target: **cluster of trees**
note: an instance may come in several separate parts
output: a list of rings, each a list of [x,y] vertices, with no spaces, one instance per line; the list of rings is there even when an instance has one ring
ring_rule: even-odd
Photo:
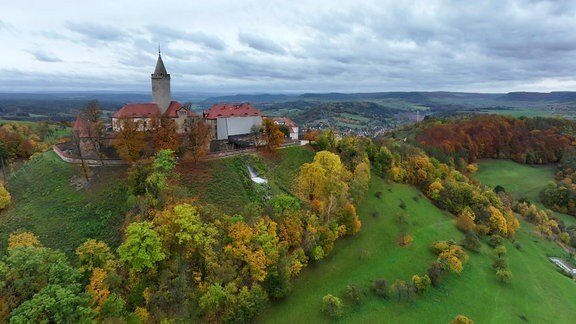
[[[480,234],[497,234],[507,237],[513,237],[519,227],[519,223],[510,207],[502,202],[499,196],[491,190],[480,186],[474,183],[464,174],[445,163],[441,163],[438,159],[429,156],[420,149],[405,143],[386,139],[381,141],[380,146],[374,155],[373,167],[377,172],[394,181],[407,183],[417,187],[438,206],[449,211],[458,217],[457,224],[464,232],[474,231]]]
[[[179,193],[178,177],[174,152],[170,150],[160,150],[153,159],[139,160],[131,166],[128,178],[130,191],[128,203],[131,207],[127,216],[122,244],[115,250],[101,241],[89,240],[77,248],[75,256],[70,260],[61,253],[42,246],[34,234],[22,233],[11,235],[9,246],[0,262],[0,321],[35,322],[43,320],[80,322],[89,321],[159,322],[165,320],[216,322],[245,322],[254,317],[268,299],[282,298],[290,292],[292,281],[308,263],[321,259],[330,253],[337,237],[355,234],[361,228],[349,188],[354,188],[356,197],[362,196],[370,181],[369,162],[361,161],[368,167],[348,170],[335,153],[319,152],[313,162],[302,168],[296,190],[302,199],[286,194],[274,196],[250,213],[228,216],[213,206],[201,205]],[[365,183],[353,184],[352,175],[361,172]]]
[[[47,150],[48,146],[43,140],[50,129],[46,123],[41,124],[47,128],[46,132],[40,132],[36,129],[31,127],[27,124],[10,122],[0,126],[0,156],[4,161],[8,163],[17,159],[31,157],[34,153]]]
[[[417,136],[417,140],[430,155],[445,163],[455,166],[461,170],[467,170],[476,159],[487,158],[510,159],[519,163],[538,164],[559,163],[559,169],[556,175],[556,181],[548,184],[540,194],[540,199],[547,207],[560,212],[576,216],[576,150],[573,146],[576,142],[576,124],[568,120],[555,118],[515,118],[498,115],[479,115],[471,118],[431,119],[422,125],[421,130]]]
[[[568,120],[536,117],[532,118],[520,119],[498,115],[478,115],[471,118],[431,119],[423,125],[421,130],[417,136],[417,141],[433,156],[444,162],[461,168],[482,158],[489,158],[510,159],[519,163],[534,164],[554,163],[561,160],[564,150],[573,142],[576,126]]]
[[[576,148],[572,146],[567,148],[564,152],[562,159],[555,177],[555,182],[550,182],[540,193],[540,199],[544,205],[554,210],[574,216],[576,216]]]
[[[209,127],[202,119],[196,118],[191,118],[186,121],[186,126],[187,132],[178,135],[176,125],[174,121],[165,117],[152,119],[149,126],[144,131],[140,124],[129,119],[123,120],[121,129],[113,140],[112,144],[121,158],[129,163],[133,163],[142,157],[149,156],[158,151],[168,149],[180,153],[196,162],[207,154],[210,138],[210,131]]]

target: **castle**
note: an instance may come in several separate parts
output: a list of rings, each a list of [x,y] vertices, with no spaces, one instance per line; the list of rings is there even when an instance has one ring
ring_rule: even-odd
[[[152,120],[164,117],[175,122],[177,133],[184,133],[188,131],[187,124],[187,120],[198,118],[196,114],[180,103],[172,100],[171,93],[170,74],[167,72],[159,50],[156,66],[154,72],[151,76],[152,94],[153,101],[150,103],[133,103],[124,105],[120,110],[113,115],[111,119],[113,131],[118,131],[122,129],[122,124],[125,120],[129,119],[137,123],[140,130],[147,130],[151,125]]]

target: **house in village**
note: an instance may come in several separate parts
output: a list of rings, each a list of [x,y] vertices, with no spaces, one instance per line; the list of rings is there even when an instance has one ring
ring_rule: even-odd
[[[298,140],[299,129],[295,122],[293,122],[290,118],[284,117],[274,117],[272,118],[275,124],[279,126],[285,126],[289,129],[289,134],[288,138],[292,140]]]

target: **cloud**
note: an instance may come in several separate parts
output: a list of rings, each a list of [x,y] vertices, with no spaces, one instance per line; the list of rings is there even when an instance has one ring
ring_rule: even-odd
[[[207,34],[202,32],[197,32],[191,33],[176,29],[161,25],[148,25],[147,30],[153,34],[153,39],[162,44],[179,41],[186,42],[191,42],[201,46],[201,47],[214,50],[221,51],[226,49],[226,44],[221,39],[214,35]]]
[[[61,62],[61,59],[57,57],[57,56],[51,53],[46,52],[42,50],[39,49],[37,50],[29,53],[33,55],[36,60],[42,62],[51,62],[49,63],[56,62]]]
[[[100,24],[85,22],[69,22],[65,25],[67,29],[75,33],[82,35],[86,41],[116,42],[123,41],[127,38],[126,32],[119,28],[108,25],[104,25]]]
[[[240,43],[258,51],[270,54],[286,54],[286,51],[279,45],[273,41],[269,39],[257,35],[244,32],[239,32],[238,38]]]

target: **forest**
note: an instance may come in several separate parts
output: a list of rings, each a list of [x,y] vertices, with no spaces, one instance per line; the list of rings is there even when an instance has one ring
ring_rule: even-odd
[[[36,234],[28,231],[13,231],[6,240],[0,261],[0,320],[16,323],[43,322],[113,322],[136,323],[161,322],[243,323],[252,321],[268,303],[281,300],[290,294],[294,283],[309,265],[321,262],[333,252],[335,242],[362,232],[362,222],[356,210],[364,202],[373,176],[414,186],[432,203],[454,215],[456,227],[466,236],[464,242],[438,241],[430,248],[436,256],[425,273],[404,284],[398,294],[424,294],[429,287],[439,287],[444,275],[462,272],[468,257],[484,242],[491,242],[497,251],[503,240],[513,240],[520,227],[518,216],[536,225],[542,236],[576,247],[576,228],[564,225],[528,201],[515,200],[502,188],[488,188],[472,179],[478,158],[508,159],[527,164],[555,164],[559,166],[556,182],[549,184],[542,193],[542,201],[551,208],[573,214],[575,207],[574,122],[558,119],[529,118],[519,119],[493,115],[460,118],[430,118],[423,122],[376,138],[340,136],[330,129],[312,137],[313,158],[300,166],[289,186],[262,200],[262,195],[233,213],[202,201],[187,190],[181,160],[171,146],[159,145],[154,156],[127,154],[125,209],[121,241],[115,246],[101,240],[88,239],[68,254],[46,246]],[[47,148],[38,134],[5,125],[0,130],[0,139],[4,145],[6,158],[31,157]],[[400,230],[397,239],[398,246],[409,246],[414,239],[408,216],[400,213],[397,222]],[[321,310],[329,317],[340,317],[338,297],[327,295]],[[504,261],[495,267],[495,275],[503,281],[509,280],[511,273]],[[276,159],[278,146],[270,145],[259,152],[266,158]],[[385,297],[393,288],[383,283],[373,289]],[[10,197],[9,192],[4,207],[9,209]]]

